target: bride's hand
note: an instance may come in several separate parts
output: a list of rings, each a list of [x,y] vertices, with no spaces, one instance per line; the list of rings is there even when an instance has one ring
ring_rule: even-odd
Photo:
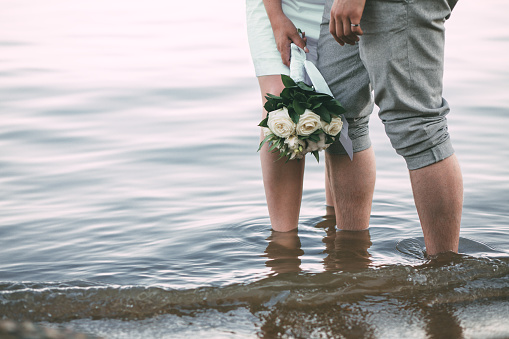
[[[281,13],[276,20],[271,20],[272,27],[278,51],[279,51],[281,55],[282,61],[286,66],[290,66],[290,46],[292,42],[299,47],[305,50],[305,53],[309,51],[306,46],[307,39],[304,32],[300,35],[297,29],[290,19],[285,15]]]

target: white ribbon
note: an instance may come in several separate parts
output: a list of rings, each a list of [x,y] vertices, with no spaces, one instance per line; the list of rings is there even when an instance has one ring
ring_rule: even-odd
[[[334,97],[324,78],[314,64],[310,61],[306,59],[306,54],[304,50],[292,43],[291,46],[290,73],[290,77],[296,82],[304,82],[309,84],[309,80],[317,92],[324,93]],[[343,126],[340,132],[339,140],[352,161],[353,158],[353,151],[352,142],[348,134],[348,123],[344,115],[340,115],[343,123]]]

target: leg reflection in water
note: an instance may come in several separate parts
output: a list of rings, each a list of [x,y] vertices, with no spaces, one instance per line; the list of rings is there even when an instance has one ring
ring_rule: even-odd
[[[344,230],[336,230],[336,218],[333,207],[328,206],[326,215],[322,217],[324,219],[316,224],[315,228],[323,228],[326,234],[323,239],[325,246],[323,253],[327,255],[323,262],[325,271],[354,271],[361,270],[368,267],[371,262],[370,255],[368,251],[372,244],[370,238],[369,229],[356,231]]]
[[[322,240],[325,245],[325,249],[323,252],[326,256],[323,261],[324,270],[333,272],[344,271],[349,272],[362,270],[368,267],[371,263],[371,256],[368,250],[372,244],[370,238],[369,229],[358,231],[350,231],[340,230],[336,231],[335,224],[335,218],[333,210],[328,210],[326,216],[315,226],[318,228],[324,228],[326,234]],[[265,251],[265,257],[267,257],[266,266],[271,268],[274,273],[280,273],[301,272],[301,256],[305,253],[301,248],[301,244],[297,229],[287,232],[281,232],[273,231],[268,239],[269,243]]]
[[[300,266],[301,262],[300,257],[305,253],[301,249],[301,245],[297,230],[293,230],[286,232],[282,232],[272,231],[271,236],[267,239],[269,243],[265,251],[265,255],[268,259],[266,262],[266,266],[271,268],[272,271],[276,273],[281,273],[300,272],[301,270]]]
[[[368,229],[360,231],[349,231],[339,230],[337,231],[332,227],[326,230],[326,235],[323,240],[325,244],[326,248],[323,253],[327,254],[323,262],[325,271],[348,271],[346,272],[358,271],[367,268],[371,262],[370,255],[368,250],[372,244]]]
[[[464,338],[463,329],[458,318],[455,314],[455,308],[449,305],[445,304],[432,307],[423,307],[424,318],[426,322],[426,326],[425,327],[428,338],[432,339],[451,338]]]

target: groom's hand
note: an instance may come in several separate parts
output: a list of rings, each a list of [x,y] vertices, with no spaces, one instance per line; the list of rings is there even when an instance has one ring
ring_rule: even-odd
[[[336,41],[341,45],[348,44],[353,45],[359,40],[359,36],[363,34],[363,32],[360,26],[360,22],[364,8],[366,0],[335,0],[331,8],[329,30]]]

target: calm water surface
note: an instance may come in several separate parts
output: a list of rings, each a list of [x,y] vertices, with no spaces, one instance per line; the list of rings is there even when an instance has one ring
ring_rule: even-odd
[[[449,22],[444,95],[454,109],[449,116],[450,130],[464,174],[465,198],[460,255],[439,266],[425,262],[421,234],[404,161],[393,152],[375,113],[370,124],[377,161],[377,181],[369,233],[336,233],[330,212],[325,210],[323,164],[307,163],[302,213],[298,233],[271,235],[262,184],[257,150],[261,101],[246,42],[243,0],[197,1],[172,5],[160,0],[124,1],[2,0],[0,28],[0,317],[32,320],[52,327],[63,326],[111,338],[176,338],[206,335],[213,338],[331,337],[335,338],[440,337],[496,338],[509,337],[509,137],[506,130],[509,123],[509,22],[505,19],[509,5],[501,0],[490,0],[486,6],[470,0],[461,0]],[[479,19],[497,25],[478,25]]]

